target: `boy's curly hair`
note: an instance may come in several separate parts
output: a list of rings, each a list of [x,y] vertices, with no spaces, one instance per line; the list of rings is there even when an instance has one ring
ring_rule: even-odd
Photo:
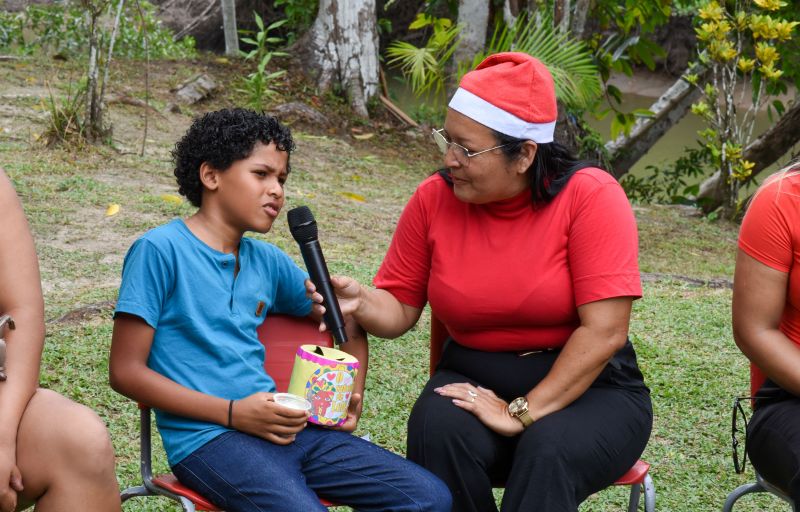
[[[273,117],[257,113],[251,110],[236,108],[206,113],[201,117],[195,119],[186,133],[176,144],[171,153],[175,166],[174,172],[179,186],[179,193],[183,195],[196,207],[201,206],[203,186],[199,177],[200,166],[205,162],[218,170],[227,170],[235,161],[246,159],[251,153],[257,141],[267,145],[274,142],[278,150],[286,151],[289,156],[295,147],[290,131]],[[287,160],[287,172],[291,169]]]

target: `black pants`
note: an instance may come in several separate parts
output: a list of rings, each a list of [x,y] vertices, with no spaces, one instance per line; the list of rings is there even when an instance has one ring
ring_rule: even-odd
[[[543,352],[525,356],[514,353],[491,353],[465,348],[450,339],[446,346],[440,363],[412,410],[408,425],[408,458],[430,470],[446,483],[453,494],[453,510],[457,512],[488,512],[497,510],[492,492],[492,484],[506,484],[502,511],[576,512],[579,504],[591,494],[610,485],[634,464],[645,448],[652,426],[652,410],[649,393],[639,372],[633,347],[629,342],[611,361],[589,389],[568,407],[544,417],[513,438],[498,435],[483,425],[474,415],[453,405],[450,399],[436,394],[433,389],[449,383],[468,382],[488,388],[507,401],[525,394],[544,378],[558,356],[558,352]]]
[[[796,504],[800,504],[800,398],[784,390],[768,378],[757,394],[756,408],[747,430],[747,451],[753,466],[767,481],[786,492]]]

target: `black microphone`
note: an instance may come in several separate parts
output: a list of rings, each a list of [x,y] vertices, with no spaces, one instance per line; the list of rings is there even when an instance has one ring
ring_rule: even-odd
[[[290,209],[287,214],[289,227],[293,237],[299,245],[302,256],[308,272],[312,281],[323,298],[323,305],[325,307],[324,322],[339,345],[348,341],[344,326],[344,322],[337,298],[332,286],[328,269],[318,239],[317,224],[311,211],[306,205]]]

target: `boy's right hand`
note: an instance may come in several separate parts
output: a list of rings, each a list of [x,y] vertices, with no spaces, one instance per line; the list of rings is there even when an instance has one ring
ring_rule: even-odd
[[[264,439],[279,445],[286,445],[293,442],[297,433],[305,427],[309,415],[306,411],[291,409],[278,404],[273,399],[273,393],[259,392],[245,398],[235,401],[233,406],[232,425],[235,429]]]

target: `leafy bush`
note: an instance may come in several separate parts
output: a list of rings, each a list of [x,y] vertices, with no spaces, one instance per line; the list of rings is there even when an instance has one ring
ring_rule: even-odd
[[[271,98],[278,93],[271,88],[273,81],[285,74],[287,70],[281,70],[270,73],[266,73],[266,67],[274,56],[287,56],[287,53],[270,49],[270,46],[278,45],[283,42],[282,38],[268,35],[269,33],[285,24],[287,20],[279,20],[265,27],[262,17],[254,13],[255,21],[259,31],[254,34],[254,38],[246,37],[241,38],[242,42],[253,47],[249,52],[239,51],[246,60],[256,61],[256,70],[241,80],[241,86],[238,90],[247,96],[247,107],[262,113],[264,106],[264,100]]]
[[[4,51],[13,50],[23,54],[30,54],[43,49],[55,53],[83,53],[89,48],[89,19],[84,10],[76,6],[66,5],[30,5],[23,11],[13,13],[0,11],[0,46]],[[155,16],[155,8],[147,2],[141,2],[148,39],[150,57],[155,59],[168,58],[187,58],[195,55],[194,40],[188,36],[176,42],[170,30],[163,26]],[[121,18],[114,50],[115,56],[138,59],[145,57],[143,35],[139,13],[134,4],[128,4]],[[112,1],[109,5],[109,11],[104,22],[113,24],[116,3]]]
[[[75,85],[70,81],[66,94],[62,97],[55,96],[48,83],[48,96],[42,100],[42,105],[49,115],[47,127],[43,136],[48,146],[72,140],[80,142],[83,138],[83,123],[81,117],[87,90],[87,83],[85,78]]]
[[[318,8],[318,0],[274,0],[274,7],[282,7],[287,21],[287,25],[291,31],[289,34],[288,41],[290,43],[296,39],[296,35],[304,31],[311,25],[316,15]]]
[[[679,158],[672,164],[662,167],[650,165],[646,167],[646,174],[642,176],[636,176],[630,173],[625,175],[620,182],[629,198],[633,202],[647,204],[696,204],[696,196],[699,190],[699,182],[714,161],[708,148],[702,146],[698,148],[687,148],[684,155]]]

